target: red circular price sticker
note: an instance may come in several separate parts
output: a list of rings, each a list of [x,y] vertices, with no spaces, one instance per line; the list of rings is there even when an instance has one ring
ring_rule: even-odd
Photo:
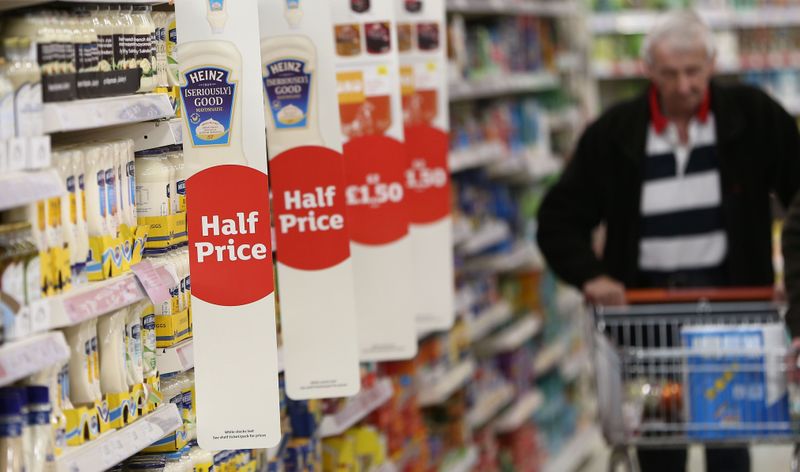
[[[352,139],[344,147],[347,180],[346,195],[351,239],[356,242],[369,245],[382,245],[394,242],[407,235],[410,216],[405,196],[406,192],[404,183],[405,173],[408,168],[408,155],[402,143],[386,136],[366,136]]]
[[[270,214],[268,194],[268,178],[266,174],[250,167],[238,165],[223,165],[206,169],[190,177],[186,182],[187,204],[187,222],[189,238],[190,266],[192,281],[192,294],[203,301],[222,306],[237,306],[252,303],[266,297],[274,291],[272,252],[270,244]]]
[[[450,177],[447,159],[449,150],[448,136],[445,132],[426,125],[412,125],[405,128],[406,147],[410,160],[410,166],[406,173],[406,181],[407,197],[410,208],[411,222],[417,224],[426,224],[436,222],[449,215],[451,211]]]
[[[345,221],[346,207],[343,162],[342,155],[327,148],[316,146],[303,146],[282,153],[270,161],[270,171],[275,214],[276,244],[279,249],[278,260],[289,267],[304,270],[323,270],[334,266],[346,260],[350,254],[349,229]]]

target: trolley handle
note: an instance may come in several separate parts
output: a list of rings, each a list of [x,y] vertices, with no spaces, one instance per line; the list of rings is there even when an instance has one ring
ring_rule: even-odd
[[[726,301],[730,302],[743,301],[770,301],[774,299],[775,291],[773,287],[730,287],[728,288],[703,288],[669,289],[639,289],[626,291],[626,300],[628,304],[682,303],[702,301],[717,302]]]

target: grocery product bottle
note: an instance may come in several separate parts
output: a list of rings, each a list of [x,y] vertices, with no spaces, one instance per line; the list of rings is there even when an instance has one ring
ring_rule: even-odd
[[[135,26],[136,59],[137,65],[141,70],[140,86],[138,92],[150,92],[156,87],[156,77],[155,60],[153,56],[153,42],[155,30],[155,26],[151,17],[150,7],[143,5],[135,5],[132,10]]]
[[[8,65],[5,58],[0,58],[0,144],[4,145],[4,142],[14,137],[16,128],[14,112],[14,86],[7,76],[7,71]],[[8,169],[8,161],[0,161],[0,172]]]
[[[64,329],[64,334],[68,345],[70,349],[70,356],[68,365],[69,393],[70,402],[75,405],[83,405],[91,403],[95,400],[96,396],[93,390],[93,381],[94,375],[92,359],[91,338],[86,328],[81,324]]]
[[[27,421],[29,432],[29,440],[26,446],[26,472],[43,472],[52,470],[54,466],[55,456],[54,452],[55,448],[53,433],[51,426],[51,411],[49,389],[45,386],[30,386],[25,388],[28,404]]]
[[[105,315],[98,320],[98,333],[100,364],[100,387],[103,394],[113,394],[128,391],[129,386],[127,382],[127,367],[125,358],[126,348],[126,310],[119,310],[109,315]]]
[[[25,472],[25,466],[24,447],[22,436],[23,423],[21,398],[17,389],[11,388],[4,388],[0,390],[0,470],[7,472]]]
[[[126,359],[127,373],[127,381],[129,385],[141,384],[144,380],[143,373],[144,368],[143,363],[143,353],[141,321],[139,312],[130,306],[127,310],[126,328],[127,332]]]
[[[212,166],[224,164],[247,164],[242,145],[241,93],[239,88],[242,64],[241,55],[234,44],[226,41],[195,41],[182,44],[179,53],[179,61],[185,132],[184,136],[190,136],[183,145],[192,147],[192,159],[184,162],[184,171],[187,178],[197,172]]]
[[[149,217],[169,216],[171,207],[170,192],[171,186],[169,164],[164,155],[159,153],[140,153],[135,160],[137,214],[139,218]]]

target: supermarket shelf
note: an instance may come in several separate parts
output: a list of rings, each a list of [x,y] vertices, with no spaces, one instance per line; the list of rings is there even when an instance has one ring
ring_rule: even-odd
[[[56,0],[3,0],[0,4],[0,11],[6,11],[21,8],[39,5],[47,3],[51,3]],[[117,4],[119,0],[59,0],[70,3],[112,3]],[[135,4],[147,4],[151,5],[158,4],[167,3],[167,0],[129,0],[124,3]]]
[[[533,243],[525,241],[518,241],[510,251],[484,256],[467,261],[462,270],[463,272],[470,273],[490,272],[491,273],[509,273],[527,271],[536,271],[540,270],[545,266],[540,252],[537,247]]]
[[[50,366],[64,361],[69,358],[70,352],[63,334],[57,331],[32,336],[16,341],[10,342],[0,347],[0,387],[8,385],[38,372]]]
[[[574,472],[586,461],[593,450],[597,449],[602,442],[602,437],[599,429],[595,426],[588,426],[574,436],[562,449],[557,455],[548,460],[543,469],[543,472]]]
[[[478,451],[476,447],[472,446],[466,450],[454,456],[447,456],[439,469],[440,472],[471,472],[477,464],[479,457]]]
[[[60,472],[100,472],[108,469],[139,452],[164,436],[177,430],[182,424],[181,416],[175,404],[165,404],[152,413],[120,429],[106,434],[82,446],[67,450],[56,462],[56,470]]]
[[[54,133],[87,130],[111,126],[136,123],[172,117],[174,112],[167,94],[141,94],[137,95],[70,101],[66,102],[48,103],[44,105],[45,122],[44,127],[46,133]]]
[[[485,424],[493,418],[511,402],[514,397],[515,391],[512,385],[506,384],[487,395],[471,410],[467,414],[466,420],[468,425],[474,429],[479,427]]]
[[[115,140],[120,139],[133,139],[135,152],[162,147],[182,144],[182,123],[180,119],[174,118],[169,120],[148,121],[123,125],[80,133],[76,138],[85,141],[89,139]]]
[[[537,376],[543,375],[560,365],[564,358],[568,354],[569,346],[568,339],[564,338],[553,342],[537,353],[534,358],[533,365],[533,373]]]
[[[385,378],[379,380],[374,387],[366,390],[362,390],[359,394],[347,400],[343,408],[334,415],[328,415],[324,416],[320,424],[320,428],[319,433],[322,438],[341,435],[349,429],[365,418],[371,413],[392,398],[393,392],[393,388],[391,379]]]
[[[451,173],[457,173],[466,170],[484,166],[503,158],[503,156],[506,152],[506,148],[501,142],[495,141],[491,141],[482,143],[475,144],[463,149],[451,151],[449,155],[449,165]]]
[[[542,406],[544,399],[541,393],[535,390],[524,393],[505,414],[499,418],[495,426],[496,431],[501,434],[513,432],[518,429],[531,419],[534,413]]]
[[[60,196],[66,193],[66,188],[55,169],[46,169],[45,170],[33,171],[3,172],[0,176],[0,211],[22,206],[42,200]]]
[[[147,295],[134,274],[132,273],[99,282],[91,282],[83,286],[78,287],[68,292],[48,299],[50,323],[51,328],[61,328],[74,325],[128,306],[145,299]]]
[[[156,350],[157,358],[157,367],[160,374],[178,373],[188,371],[194,367],[193,344],[193,339],[188,339],[168,348],[159,348]]]
[[[577,13],[578,9],[575,1],[554,0],[452,0],[448,0],[446,4],[447,10],[452,13],[475,14],[491,14],[510,15],[527,14],[543,16],[564,16]]]
[[[425,407],[436,405],[443,402],[463,386],[471,379],[476,367],[474,360],[468,359],[460,363],[431,385],[424,385],[418,396],[418,402],[420,406]]]
[[[546,155],[538,154],[534,151],[530,151],[492,163],[488,169],[489,177],[496,179],[500,179],[522,184],[527,184],[534,183],[553,175],[561,171],[563,167],[563,160],[554,155],[548,154]]]
[[[486,309],[476,317],[476,321],[469,323],[468,327],[469,331],[470,341],[474,343],[482,339],[488,335],[498,327],[510,320],[513,314],[512,306],[508,302],[501,300]]]
[[[800,7],[793,6],[789,7],[764,7],[744,9],[702,9],[697,11],[712,29],[721,30],[736,28],[761,27],[775,27],[796,26],[800,21]],[[596,34],[630,34],[645,33],[655,26],[660,12],[651,10],[643,10],[641,11],[607,12],[593,13],[590,17],[590,30]]]
[[[526,93],[549,90],[558,87],[559,80],[557,75],[549,72],[533,72],[531,73],[511,73],[490,77],[486,77],[481,80],[462,81],[449,84],[450,101],[458,101],[480,99],[520,93]]]
[[[474,255],[484,251],[505,241],[512,236],[511,229],[508,223],[502,220],[494,220],[483,224],[481,228],[460,245],[460,252],[466,256]]]
[[[541,319],[537,317],[534,313],[530,312],[525,314],[516,322],[504,329],[491,340],[491,344],[492,352],[497,353],[509,352],[520,348],[528,341],[538,334],[542,326]]]

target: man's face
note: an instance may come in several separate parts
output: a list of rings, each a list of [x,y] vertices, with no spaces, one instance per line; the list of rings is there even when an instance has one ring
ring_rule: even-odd
[[[690,115],[694,113],[701,104],[708,88],[713,71],[714,61],[702,45],[689,49],[676,49],[662,42],[653,46],[651,53],[652,63],[646,66],[647,75],[656,86],[660,94],[663,109],[668,114],[679,114]]]

